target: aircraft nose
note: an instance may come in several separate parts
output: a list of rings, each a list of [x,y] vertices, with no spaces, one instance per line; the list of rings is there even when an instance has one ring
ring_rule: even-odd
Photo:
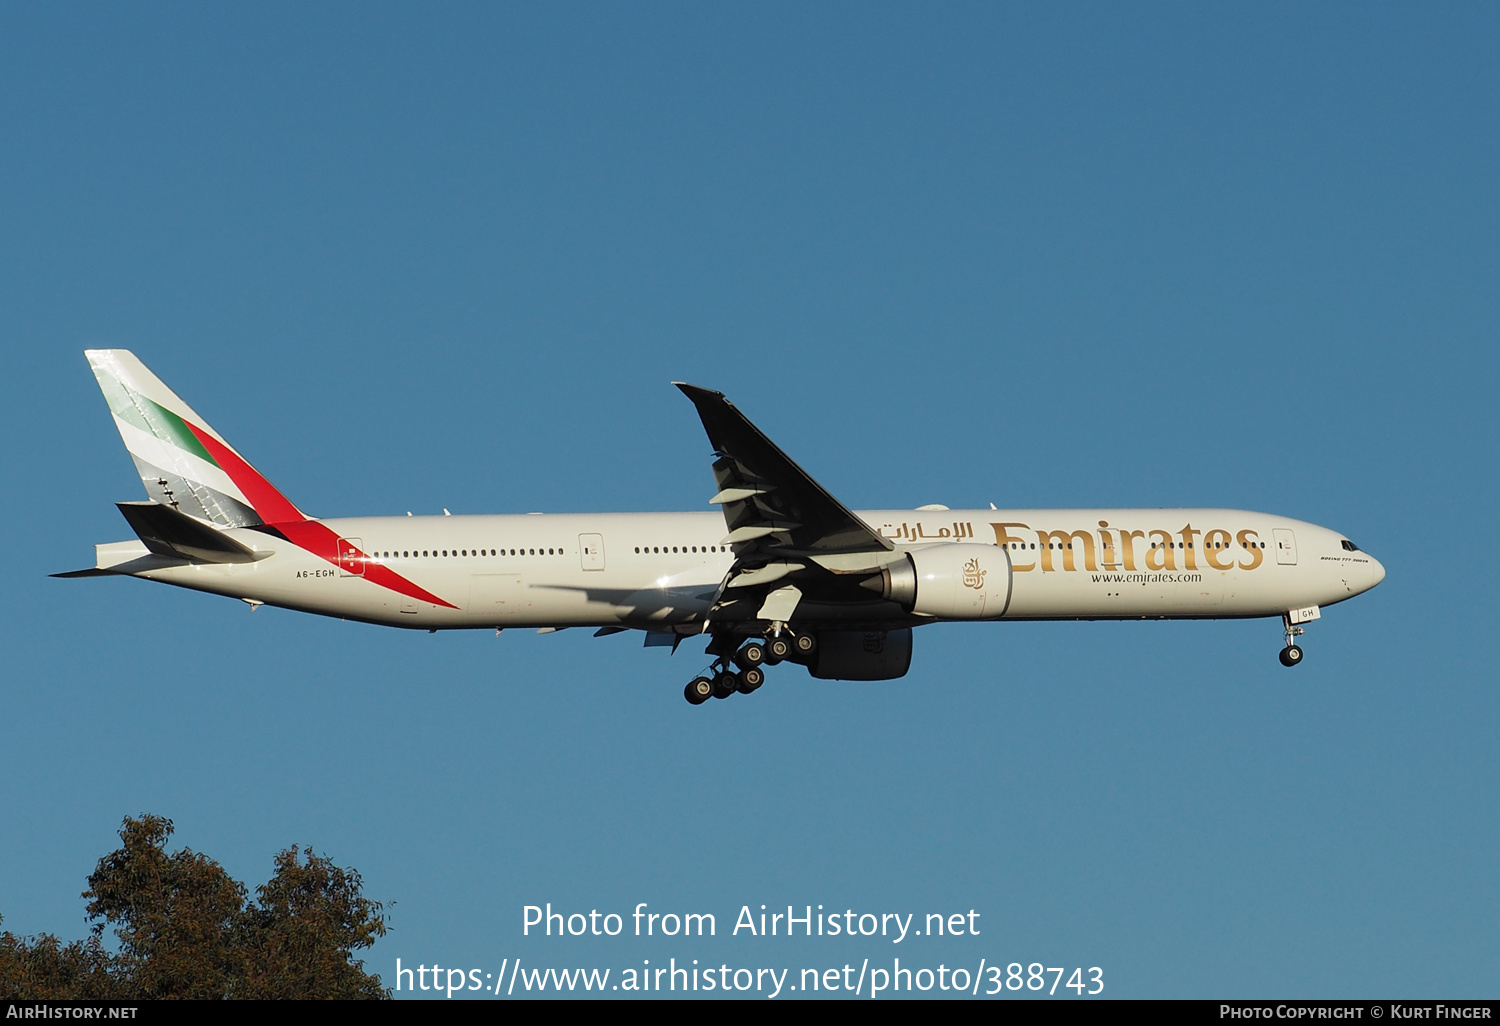
[[[1367,588],[1372,588],[1379,584],[1384,580],[1386,573],[1384,566],[1376,559],[1372,556],[1368,556],[1369,562],[1367,573],[1368,575],[1368,581]]]

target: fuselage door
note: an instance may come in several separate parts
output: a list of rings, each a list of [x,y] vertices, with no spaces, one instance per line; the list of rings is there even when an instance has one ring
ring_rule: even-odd
[[[601,571],[605,569],[605,555],[602,534],[580,534],[579,539],[579,546],[582,569],[586,571],[596,570]]]
[[[361,539],[355,538],[340,538],[337,543],[338,548],[337,559],[340,571],[340,576],[362,576],[364,572],[364,563],[361,551]]]
[[[1290,529],[1274,529],[1273,533],[1276,547],[1276,557],[1278,564],[1287,565],[1297,565],[1297,553],[1294,535]]]

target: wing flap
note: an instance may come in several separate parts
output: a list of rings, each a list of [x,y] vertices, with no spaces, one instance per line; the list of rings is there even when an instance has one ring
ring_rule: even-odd
[[[714,499],[723,506],[731,545],[741,546],[770,554],[892,551],[893,545],[844,506],[792,460],[720,393],[679,382],[675,385],[693,402],[718,457],[713,466],[719,490]]]

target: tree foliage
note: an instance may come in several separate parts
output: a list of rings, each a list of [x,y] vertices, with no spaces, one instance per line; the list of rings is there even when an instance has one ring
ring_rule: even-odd
[[[247,998],[323,997],[328,998],[377,998],[385,996],[378,976],[364,973],[361,962],[350,959],[350,953],[370,946],[387,931],[380,904],[362,897],[359,872],[335,866],[309,849],[303,854],[296,845],[277,854],[273,879],[257,888],[258,904],[248,906],[244,930],[247,957],[244,984]]]
[[[104,1000],[128,997],[114,971],[113,960],[96,936],[63,945],[56,936],[45,934],[23,939],[6,930],[0,934],[0,998],[18,998],[36,1000]]]
[[[367,973],[353,953],[370,946],[388,929],[381,904],[363,897],[359,872],[334,865],[329,859],[297,845],[277,853],[273,878],[256,889],[257,901],[247,901],[247,890],[211,858],[186,848],[168,854],[165,846],[174,829],[170,819],[148,815],[125,819],[119,832],[123,846],[100,859],[84,894],[93,936],[65,945],[49,934],[26,939],[0,933],[0,997],[27,999],[383,998],[388,996],[377,974]],[[110,954],[101,937],[112,925],[119,952]]]

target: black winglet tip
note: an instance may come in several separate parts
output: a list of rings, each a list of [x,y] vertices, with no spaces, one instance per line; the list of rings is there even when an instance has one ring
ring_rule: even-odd
[[[688,397],[696,401],[700,398],[707,398],[724,399],[724,393],[679,381],[673,381],[672,384],[680,390]]]

